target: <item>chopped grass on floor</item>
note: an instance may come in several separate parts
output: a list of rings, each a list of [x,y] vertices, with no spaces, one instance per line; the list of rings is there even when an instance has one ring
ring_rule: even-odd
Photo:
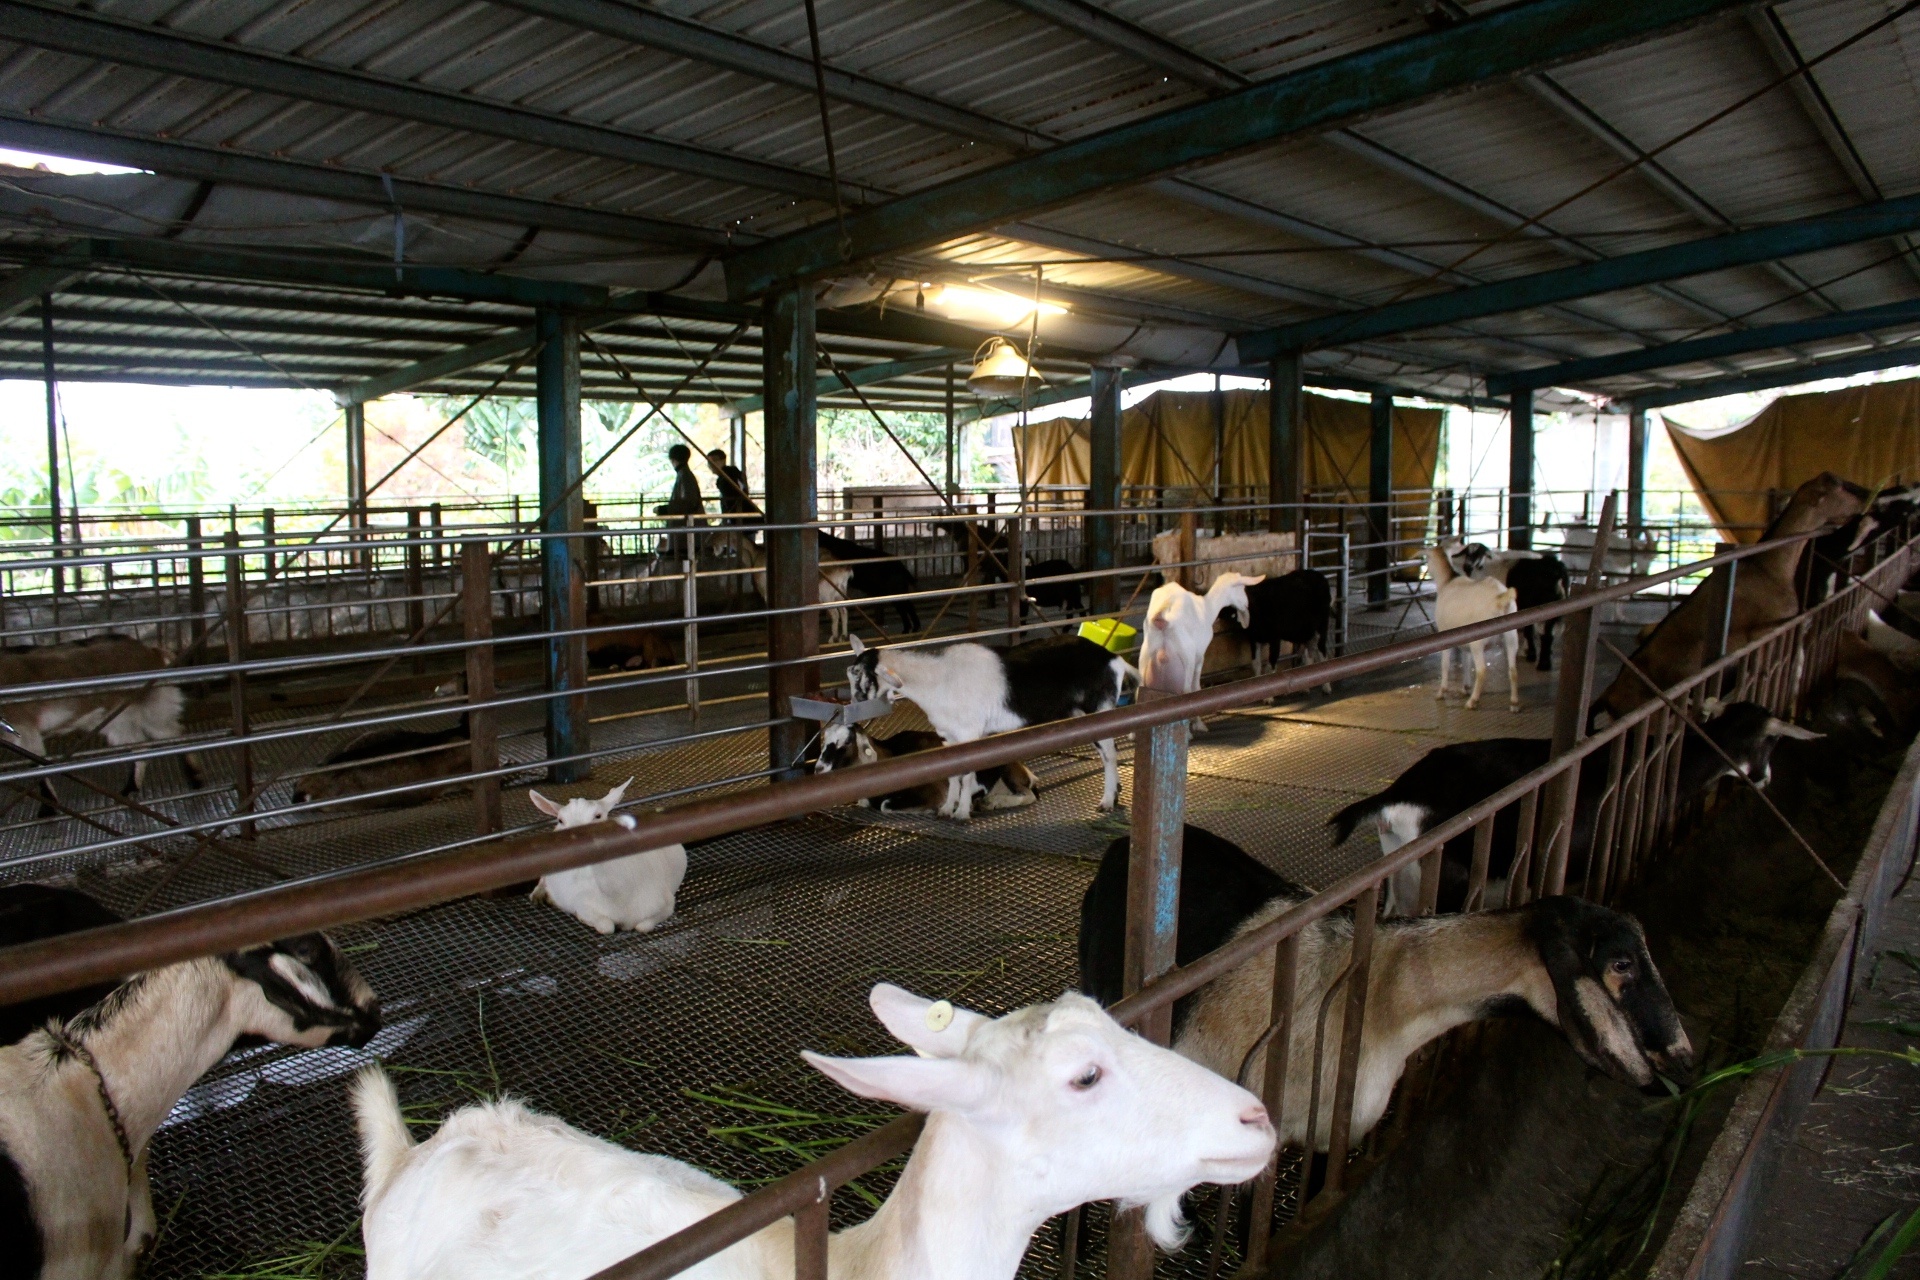
[[[683,1087],[682,1096],[752,1117],[766,1117],[739,1124],[708,1127],[706,1132],[732,1148],[799,1168],[827,1154],[898,1116],[890,1112],[832,1116],[778,1103],[731,1086],[717,1086],[707,1092]],[[881,1200],[857,1180],[845,1185],[877,1209]],[[741,1186],[758,1185],[774,1181],[778,1175],[736,1180]],[[894,1161],[881,1168],[893,1169]]]
[[[360,1223],[357,1219],[330,1242],[306,1241],[293,1245],[287,1253],[246,1264],[237,1271],[204,1273],[203,1280],[331,1280],[335,1277],[346,1277],[364,1268],[365,1251],[360,1247],[345,1242],[358,1231]]]

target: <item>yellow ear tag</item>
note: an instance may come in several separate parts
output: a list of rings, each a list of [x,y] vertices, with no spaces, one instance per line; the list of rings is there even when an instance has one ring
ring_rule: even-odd
[[[945,1000],[939,1000],[928,1006],[924,1016],[925,1024],[929,1030],[937,1033],[946,1030],[954,1021],[954,1009],[951,1003]]]

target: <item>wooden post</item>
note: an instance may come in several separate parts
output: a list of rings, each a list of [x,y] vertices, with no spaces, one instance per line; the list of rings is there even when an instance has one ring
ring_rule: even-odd
[[[970,586],[978,585],[982,581],[979,528],[976,522],[969,520],[965,522],[966,534],[966,583]],[[970,592],[967,596],[967,629],[969,633],[978,632],[981,594],[977,592]],[[967,504],[968,515],[974,514],[976,504]]]
[[[420,508],[410,508],[407,513],[407,543],[404,560],[404,589],[408,599],[405,612],[409,643],[419,643],[425,626],[424,577],[424,557],[420,540],[422,529]],[[425,657],[417,657],[411,661],[414,675],[424,675],[426,670]]]
[[[436,570],[443,568],[446,562],[446,549],[444,543],[444,512],[442,502],[433,502],[429,508],[432,549],[432,562]]]
[[[1176,959],[1189,730],[1185,720],[1154,726],[1136,735],[1131,804],[1131,830],[1123,977],[1124,994],[1132,994],[1173,967]],[[1108,1280],[1145,1280],[1153,1275],[1155,1252],[1144,1231],[1143,1211],[1116,1212],[1110,1238]],[[1157,1011],[1136,1025],[1137,1032],[1155,1044],[1168,1045],[1171,1033],[1171,1007]],[[1142,688],[1139,697],[1144,702],[1175,696],[1174,692]]]
[[[1178,558],[1183,567],[1176,571],[1174,580],[1191,590],[1196,590],[1195,583],[1204,580],[1203,567],[1188,564],[1196,558],[1197,532],[1196,514],[1191,511],[1181,513],[1177,549]]]
[[[589,617],[600,614],[603,607],[603,600],[599,583],[601,575],[601,553],[602,541],[598,534],[597,503],[582,501],[583,526],[587,534],[584,543],[584,559],[587,584],[587,608]]]
[[[186,518],[187,543],[190,556],[188,563],[188,587],[189,635],[192,654],[197,661],[202,653],[207,631],[204,556],[197,554],[205,550],[201,517],[194,515]]]
[[[227,660],[230,665],[244,663],[247,658],[247,629],[244,560],[239,553],[239,535],[230,529],[223,537],[225,574],[225,607]],[[246,739],[249,731],[246,701],[246,676],[237,670],[229,677],[228,684],[232,730],[236,743],[234,755],[235,769],[236,813],[250,813],[254,808],[251,754]],[[257,833],[253,821],[244,821],[239,828],[243,837],[252,840]]]
[[[491,569],[486,540],[474,539],[462,544],[462,613],[466,641],[466,679],[469,708],[470,766],[475,778],[471,788],[476,835],[488,835],[501,829],[500,779],[492,773],[499,767],[496,711],[484,705],[494,698],[495,688],[492,620]]]
[[[1567,617],[1557,689],[1551,755],[1557,757],[1577,745],[1586,736],[1588,707],[1592,701],[1597,643],[1597,606]],[[1570,768],[1548,785],[1546,829],[1554,841],[1545,855],[1545,894],[1563,893],[1576,806],[1580,767]],[[1604,501],[1586,577],[1577,589],[1577,596],[1590,596],[1603,585],[1605,561],[1615,535],[1619,494],[1612,490]]]
[[[1007,521],[1006,536],[1006,549],[1008,581],[1007,604],[1007,624],[1011,631],[1008,642],[1010,646],[1019,642],[1025,597],[1024,588],[1024,561],[1022,547],[1022,530],[1018,513],[1011,513]]]

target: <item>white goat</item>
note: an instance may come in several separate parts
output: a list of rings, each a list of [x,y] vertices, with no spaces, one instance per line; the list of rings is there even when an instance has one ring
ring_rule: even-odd
[[[1298,558],[1294,534],[1269,532],[1214,534],[1209,530],[1197,530],[1192,559],[1205,562],[1186,572],[1210,588],[1216,579],[1230,571],[1262,577],[1277,577],[1295,570]],[[1151,543],[1155,565],[1170,566],[1180,563],[1180,530],[1170,529],[1155,535]]]
[[[530,895],[537,902],[548,902],[604,935],[622,929],[647,932],[673,915],[677,891],[686,873],[687,859],[683,845],[675,844],[543,876]],[[556,819],[556,831],[607,820],[634,779],[630,778],[595,801],[580,796],[560,804],[533,790],[528,797],[539,811]],[[622,814],[611,820],[631,831],[636,824],[631,816]]]
[[[1148,606],[1140,667],[1143,687],[1186,694],[1199,690],[1207,651],[1213,640],[1216,620],[1230,606],[1243,629],[1250,623],[1247,588],[1265,580],[1233,572],[1220,573],[1202,597],[1171,581],[1154,590]],[[1204,731],[1204,722],[1196,718],[1190,723],[1195,730]]]
[[[847,668],[850,696],[856,701],[879,698],[914,701],[946,745],[973,741],[985,735],[1107,710],[1117,705],[1127,679],[1141,676],[1129,663],[1093,642],[1077,636],[1052,637],[999,651],[968,642],[934,650],[900,647],[868,649],[857,635],[851,637],[854,662]],[[978,779],[971,773],[948,778],[947,799],[939,811],[942,816],[969,820]],[[1118,802],[1118,771],[1113,739],[1097,741],[1105,777],[1099,809],[1110,812]]]
[[[1515,613],[1517,592],[1490,578],[1476,579],[1458,575],[1443,549],[1431,546],[1425,550],[1430,573],[1436,585],[1435,616],[1436,630],[1445,631]],[[1512,629],[1499,636],[1507,662],[1510,711],[1520,711],[1518,676],[1518,634]],[[1468,709],[1478,708],[1486,676],[1485,641],[1473,641],[1468,644],[1475,670],[1474,685],[1466,703]],[[1441,681],[1435,699],[1445,699],[1450,688],[1453,649],[1441,652]]]
[[[880,983],[869,995],[875,1016],[918,1055],[847,1059],[803,1053],[806,1062],[855,1094],[929,1113],[925,1128],[889,1199],[869,1220],[830,1237],[829,1272],[839,1280],[1011,1280],[1035,1231],[1051,1217],[1094,1199],[1147,1207],[1148,1230],[1165,1248],[1182,1238],[1179,1198],[1199,1183],[1232,1184],[1258,1175],[1274,1150],[1274,1131],[1258,1099],[1237,1086],[1122,1029],[1090,1000],[1074,993],[994,1019]],[[353,1088],[366,1169],[364,1223],[368,1280],[585,1278],[739,1200],[738,1191],[676,1160],[626,1150],[511,1102],[478,1105],[453,1114],[424,1145],[414,1146],[391,1084],[377,1068],[363,1073]],[[683,1274],[699,1280],[770,1280],[794,1275],[793,1228],[784,1218]]]
[[[156,684],[52,695],[36,699],[0,701],[0,720],[12,728],[7,737],[34,753],[44,756],[46,735],[97,731],[114,748],[181,737],[184,694],[175,684]],[[0,688],[168,669],[169,660],[163,652],[127,636],[108,634],[66,643],[27,647],[0,653]],[[190,754],[180,757],[190,787],[201,785],[197,759]],[[133,792],[143,790],[148,761],[133,764]],[[43,781],[42,794],[51,796],[50,787]]]
[[[843,602],[851,598],[850,584],[855,565],[823,557],[819,561],[819,587],[817,598],[821,604],[834,606],[826,610],[829,620],[829,644],[845,640],[849,633],[848,610]],[[742,564],[752,570],[755,589],[763,601],[767,601],[764,551],[745,536],[739,536],[735,545]]]
[[[14,1216],[13,1195],[0,1194],[0,1235],[9,1245],[0,1273],[57,1280],[118,1280],[131,1275],[157,1230],[145,1165],[149,1141],[188,1089],[246,1034],[309,1048],[335,1044],[363,1047],[380,1027],[379,1004],[370,988],[325,935],[311,934],[218,957],[185,962],[138,975],[63,1026],[51,1024],[0,1050],[0,1193],[17,1192],[26,1216]]]

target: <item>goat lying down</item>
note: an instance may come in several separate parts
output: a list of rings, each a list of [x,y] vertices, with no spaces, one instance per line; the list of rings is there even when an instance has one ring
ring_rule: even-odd
[[[1692,1049],[1635,920],[1618,912],[1570,897],[1549,897],[1509,911],[1384,922],[1375,933],[1350,1134],[1356,1144],[1378,1123],[1411,1054],[1451,1028],[1523,1006],[1561,1031],[1580,1058],[1621,1081],[1645,1087],[1658,1075],[1684,1076],[1692,1063]],[[1352,957],[1352,917],[1336,913],[1302,929],[1280,1141],[1324,1153],[1331,1144],[1332,1107],[1347,1000],[1327,998]],[[1179,954],[1195,957],[1282,915],[1309,895],[1284,883],[1268,898],[1250,892],[1278,879],[1233,844],[1191,825],[1185,831],[1178,937]],[[1272,1020],[1272,960],[1264,953],[1203,987],[1177,1005],[1174,1051],[1230,1079],[1262,1089],[1266,1055],[1246,1061]],[[1081,906],[1081,987],[1105,1003],[1120,996],[1129,837],[1111,844]],[[1316,1031],[1322,1007],[1327,1009],[1314,1115]],[[1188,892],[1188,885],[1230,885],[1236,892]]]
[[[1126,660],[1079,636],[1052,637],[1003,651],[965,642],[934,650],[899,647],[868,649],[856,635],[851,644],[856,661],[847,668],[850,695],[855,702],[883,697],[890,702],[909,700],[919,706],[945,745],[969,742],[990,734],[1107,710],[1117,706],[1129,676],[1137,682],[1141,675]],[[978,780],[973,774],[950,778],[940,815],[968,820]],[[1110,812],[1118,802],[1118,770],[1113,739],[1098,741],[1105,779],[1099,809]]]
[[[34,754],[46,755],[46,736],[67,733],[99,733],[112,747],[129,747],[181,737],[185,699],[180,687],[158,682],[151,685],[54,695],[34,700],[0,700],[0,717],[12,730],[5,735]],[[8,647],[0,653],[0,687],[6,687],[166,670],[171,665],[165,652],[127,636],[108,634],[60,644]],[[188,785],[197,790],[203,777],[197,757],[191,752],[180,757]],[[132,792],[144,790],[148,760],[133,765]],[[42,781],[41,793],[51,799],[50,786]]]
[[[1165,1248],[1180,1242],[1180,1196],[1200,1183],[1232,1184],[1258,1175],[1274,1151],[1274,1131],[1255,1096],[1122,1029],[1088,999],[1074,993],[994,1019],[880,983],[869,995],[875,1016],[917,1055],[843,1059],[803,1052],[806,1062],[852,1093],[927,1113],[926,1126],[890,1196],[872,1217],[829,1238],[829,1270],[839,1280],[1012,1280],[1034,1232],[1052,1216],[1100,1198],[1147,1208],[1147,1228]],[[355,1081],[354,1099],[365,1162],[364,1222],[368,1280],[585,1278],[739,1200],[735,1188],[674,1159],[629,1151],[510,1101],[467,1107],[448,1118],[427,1142],[415,1146],[390,1081],[375,1067]],[[793,1221],[784,1218],[686,1273],[701,1280],[772,1280],[794,1276]]]
[[[677,891],[685,876],[687,861],[684,845],[675,844],[543,876],[530,895],[535,902],[547,902],[606,936],[617,929],[647,932],[673,916]],[[630,778],[595,801],[579,797],[560,803],[532,790],[528,797],[537,810],[556,819],[556,831],[608,820],[634,779]],[[623,814],[611,819],[629,831],[636,826],[634,818]]]
[[[904,730],[883,738],[875,738],[860,726],[833,725],[823,731],[821,750],[812,770],[818,775],[944,746],[938,734],[916,730]],[[1016,762],[978,772],[976,791],[981,807],[989,811],[1026,807],[1037,801],[1037,779],[1025,765]],[[946,784],[935,782],[857,801],[861,807],[871,807],[886,812],[920,812],[937,810],[945,798]]]
[[[1383,857],[1548,763],[1551,745],[1548,739],[1500,738],[1450,744],[1430,751],[1381,792],[1347,806],[1330,819],[1336,845],[1344,842],[1361,820],[1375,819]],[[1721,708],[1710,702],[1705,709],[1707,734],[1736,762],[1737,770],[1764,786],[1770,777],[1770,756],[1778,738],[1813,739],[1823,735],[1778,719],[1758,703],[1736,702]],[[1595,750],[1583,759],[1567,868],[1567,884],[1579,885],[1585,877],[1608,771],[1607,752]],[[1518,805],[1508,805],[1494,820],[1485,906],[1503,906],[1519,828]],[[1719,754],[1689,733],[1682,748],[1678,794],[1683,801],[1734,771]],[[1451,839],[1444,848],[1438,910],[1452,912],[1464,909],[1471,866],[1472,832]],[[1388,883],[1384,906],[1388,915],[1413,913],[1417,903],[1419,866],[1406,867]]]
[[[471,768],[469,715],[463,712],[454,726],[437,730],[392,729],[367,733],[329,754],[319,768],[299,779],[292,796],[295,803],[358,797],[341,807],[348,810],[373,810],[411,807],[443,795],[462,783]],[[424,786],[391,795],[368,794],[395,788],[437,781],[444,785]]]
[[[200,1076],[227,1055],[239,1037],[252,1035],[296,1046],[366,1045],[380,1026],[380,1006],[371,989],[327,937],[311,934],[215,957],[190,961],[137,975],[85,1012],[0,1049],[0,1246],[0,1268],[6,1275],[65,1280],[118,1280],[132,1276],[156,1229],[147,1175],[147,1145],[174,1106]],[[104,1098],[120,1119],[118,1135]]]

